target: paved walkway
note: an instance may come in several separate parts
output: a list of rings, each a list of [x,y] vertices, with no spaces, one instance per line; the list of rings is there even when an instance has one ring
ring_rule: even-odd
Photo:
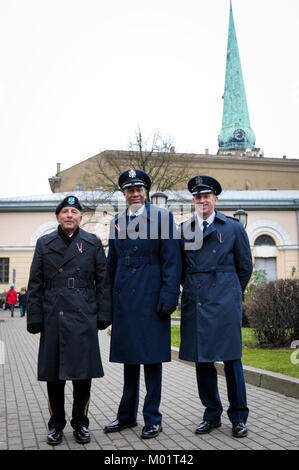
[[[209,450],[290,449],[299,450],[299,400],[250,385],[247,386],[248,402],[250,409],[248,424],[249,433],[247,438],[239,439],[231,437],[231,426],[226,414],[223,412],[222,427],[205,436],[198,436],[193,432],[202,419],[203,409],[198,397],[194,370],[192,366],[176,361],[163,365],[163,393],[161,407],[163,415],[163,432],[155,439],[143,440],[139,437],[143,426],[142,407],[144,394],[143,377],[141,377],[141,387],[138,426],[118,433],[106,435],[103,431],[104,425],[114,420],[122,391],[122,365],[108,363],[110,335],[105,331],[100,333],[101,350],[105,373],[104,379],[93,379],[91,404],[89,408],[90,428],[92,441],[83,447],[75,442],[69,421],[64,432],[65,438],[62,444],[54,449],[77,449],[117,451],[142,450],[160,451]],[[8,311],[0,311],[0,339],[5,345],[5,362],[0,368],[0,450],[23,449],[52,449],[46,442],[48,414],[46,384],[36,380],[36,365],[39,336],[27,334],[25,317],[20,319],[18,309],[12,319]],[[66,389],[66,409],[68,418],[71,412],[72,390],[71,383],[67,382]],[[227,406],[225,379],[219,375],[219,390],[225,408]]]

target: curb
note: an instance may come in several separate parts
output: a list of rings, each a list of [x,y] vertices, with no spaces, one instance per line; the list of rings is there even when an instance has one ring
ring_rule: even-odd
[[[245,382],[249,384],[283,394],[283,395],[294,398],[299,399],[299,379],[281,374],[272,372],[243,365]],[[194,363],[179,359],[179,348],[171,347],[171,359],[178,361],[188,365],[194,367]],[[224,376],[224,364],[221,362],[216,362],[215,365],[219,374]]]

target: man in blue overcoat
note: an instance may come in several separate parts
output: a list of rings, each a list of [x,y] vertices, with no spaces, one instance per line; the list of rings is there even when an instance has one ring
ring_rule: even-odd
[[[172,215],[169,211],[156,207],[145,200],[152,184],[150,178],[144,171],[132,169],[122,173],[119,178],[119,184],[129,208],[114,217],[111,225],[108,260],[113,280],[113,319],[111,341],[110,361],[124,364],[124,385],[122,398],[119,406],[116,420],[103,428],[106,433],[117,432],[137,425],[136,421],[139,398],[140,365],[144,364],[144,374],[146,389],[146,395],[143,408],[144,426],[140,437],[147,439],[156,437],[162,430],[162,415],[159,408],[161,398],[162,362],[171,361],[170,328],[170,316],[177,306],[181,279],[181,260],[179,240],[175,233],[175,226]]]
[[[219,195],[222,190],[220,183],[212,177],[201,175],[191,179],[188,184],[188,188],[192,195],[196,211],[194,216],[181,226],[181,244],[183,256],[183,282],[181,324],[181,341],[179,357],[184,360],[195,362],[199,396],[205,408],[203,421],[195,431],[199,434],[204,434],[221,425],[221,415],[223,410],[217,386],[217,372],[214,361],[223,361],[229,402],[228,416],[232,424],[232,433],[234,437],[243,437],[247,435],[246,421],[249,413],[247,405],[245,384],[241,359],[242,349],[241,327],[242,323],[242,296],[252,272],[252,260],[249,242],[245,230],[238,220],[227,216],[215,210]],[[192,243],[192,236],[197,230],[201,230],[201,244]]]

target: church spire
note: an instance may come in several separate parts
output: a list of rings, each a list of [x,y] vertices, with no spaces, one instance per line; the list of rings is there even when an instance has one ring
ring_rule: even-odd
[[[225,86],[224,96],[222,128],[218,138],[219,148],[217,153],[226,153],[230,150],[240,150],[253,149],[255,145],[255,136],[250,126],[250,122],[240,59],[232,9],[232,3],[230,0],[230,12],[227,51]]]

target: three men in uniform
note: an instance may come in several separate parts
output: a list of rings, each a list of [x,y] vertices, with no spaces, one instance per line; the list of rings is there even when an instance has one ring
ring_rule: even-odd
[[[204,434],[221,425],[222,406],[217,387],[217,372],[213,362],[223,360],[228,389],[229,408],[228,413],[235,438],[247,436],[246,422],[248,411],[241,358],[242,348],[241,333],[242,296],[252,271],[251,253],[246,232],[238,221],[215,210],[221,187],[219,181],[204,175],[192,178],[188,184],[197,214],[180,226],[181,232],[178,236],[172,213],[151,204],[147,200],[151,184],[150,178],[144,171],[132,169],[122,173],[119,178],[119,184],[127,203],[127,209],[115,216],[111,224],[108,263],[100,240],[94,235],[78,228],[82,219],[80,202],[73,195],[66,198],[55,208],[59,229],[38,239],[31,268],[28,290],[28,332],[41,333],[38,363],[38,379],[47,381],[50,413],[48,443],[53,445],[61,443],[65,424],[64,399],[65,380],[73,380],[74,398],[71,424],[77,441],[81,443],[90,442],[87,414],[92,377],[103,377],[98,340],[98,329],[104,329],[112,323],[110,361],[124,364],[124,377],[123,392],[115,421],[105,426],[104,432],[111,433],[135,426],[139,402],[140,366],[144,366],[146,395],[143,406],[144,427],[140,436],[145,439],[157,437],[162,430],[162,414],[160,410],[162,375],[162,363],[171,360],[170,330],[170,316],[177,306],[181,283],[183,287],[182,298],[180,359],[195,362],[199,396],[205,408],[203,421],[195,431],[199,434]],[[199,228],[203,231],[201,243],[192,245],[189,235]]]

